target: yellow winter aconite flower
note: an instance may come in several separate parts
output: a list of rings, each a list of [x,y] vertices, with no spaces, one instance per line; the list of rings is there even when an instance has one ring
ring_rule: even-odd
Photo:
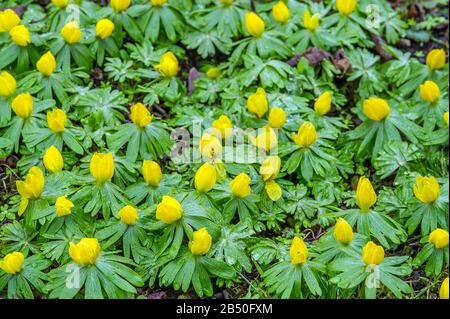
[[[447,247],[449,244],[449,233],[442,229],[438,228],[429,234],[429,243],[433,244],[434,245],[436,249],[441,249]]]
[[[427,54],[426,59],[426,63],[428,67],[432,70],[440,69],[441,68],[445,65],[446,55],[444,50],[442,49],[433,49]]]
[[[273,179],[279,174],[281,166],[281,161],[280,157],[276,156],[268,156],[262,163],[260,167],[260,174],[263,178],[264,182],[265,181]]]
[[[319,97],[315,102],[314,105],[314,109],[318,115],[322,116],[326,114],[330,111],[331,107],[332,96],[330,91],[327,91],[322,94]]]
[[[250,185],[251,181],[250,177],[245,173],[241,173],[233,179],[230,183],[230,189],[233,195],[237,197],[242,198],[246,197],[251,194],[251,189]]]
[[[222,145],[219,139],[213,135],[206,133],[204,134],[203,134],[199,143],[200,153],[201,151],[202,156],[209,158],[212,158],[220,156],[222,151]]]
[[[448,277],[443,280],[445,281],[443,281],[439,291],[439,295],[440,299],[449,299],[449,277]]]
[[[352,13],[355,9],[357,4],[357,0],[336,0],[336,5],[338,12],[342,15],[346,16]]]
[[[212,243],[212,238],[205,227],[204,227],[194,232],[193,233],[193,239],[189,242],[188,246],[192,254],[192,255],[197,256],[205,255],[210,250]]]
[[[183,214],[183,209],[180,203],[176,199],[166,195],[161,199],[163,200],[157,205],[156,214],[156,218],[161,221],[167,224],[171,224],[181,218]]]
[[[61,196],[57,198],[55,205],[56,211],[56,215],[59,217],[70,215],[72,210],[74,207],[74,205],[72,201],[66,198],[66,196]]]
[[[98,183],[103,183],[107,181],[111,180],[114,174],[114,159],[112,153],[102,154],[104,153],[95,153],[92,157],[90,161],[90,171],[91,175],[95,178]]]
[[[345,245],[349,244],[353,239],[354,235],[352,228],[348,222],[344,219],[343,218],[339,218],[336,223],[334,229],[333,236],[335,240]]]
[[[219,69],[215,67],[212,67],[208,69],[206,74],[208,78],[213,79],[217,78],[220,74],[220,70]]]
[[[69,247],[69,254],[73,261],[82,266],[92,265],[95,264],[101,249],[98,240],[95,238],[82,238],[78,244],[73,244],[75,243],[70,242]]]
[[[256,147],[263,150],[268,151],[274,148],[278,145],[278,139],[275,130],[270,127],[263,127],[261,133],[255,137],[251,136],[249,136],[249,138],[252,144]]]
[[[162,55],[160,59],[160,63],[154,67],[158,70],[163,77],[171,77],[175,76],[178,72],[179,68],[179,64],[177,59],[175,55],[171,52],[169,51]]]
[[[130,118],[133,123],[139,127],[143,128],[150,124],[152,122],[153,116],[149,111],[145,105],[141,103],[136,103],[131,107],[131,111]]]
[[[61,35],[65,41],[65,42],[69,44],[73,44],[77,43],[81,40],[82,36],[82,33],[78,24],[76,21],[71,21],[66,24],[65,24],[61,30]]]
[[[384,250],[382,246],[378,245],[376,245],[373,241],[369,241],[363,248],[362,253],[362,258],[365,264],[368,265],[378,265],[382,263],[384,259]]]
[[[265,190],[269,198],[273,201],[277,201],[282,195],[282,190],[280,186],[273,180],[269,180],[265,182]]]
[[[28,29],[23,25],[17,25],[12,28],[9,32],[10,36],[14,43],[20,46],[25,47],[31,42],[30,34]]]
[[[15,113],[18,116],[24,119],[26,119],[30,117],[32,113],[33,109],[33,103],[32,96],[28,93],[22,93],[15,97],[11,105],[12,109]]]
[[[285,23],[289,20],[290,16],[290,11],[289,9],[283,1],[278,1],[272,8],[272,15],[275,21],[279,22],[280,23]]]
[[[215,168],[209,163],[204,163],[197,171],[194,178],[194,185],[197,191],[199,192],[206,193],[210,191],[214,186],[216,182],[217,179],[216,172]]]
[[[233,4],[234,0],[220,0],[220,2],[224,5],[229,5]]]
[[[440,98],[440,91],[439,87],[435,82],[431,81],[425,81],[425,83],[421,85],[420,86],[420,95],[423,100],[430,103],[434,103],[438,101]]]
[[[57,7],[61,9],[63,9],[67,7],[69,3],[69,0],[51,0],[52,3]]]
[[[13,252],[8,254],[7,254],[0,263],[0,269],[11,275],[13,275],[19,273],[22,269],[25,258],[24,255],[20,252]]]
[[[156,187],[158,186],[160,182],[162,177],[162,173],[160,165],[156,162],[151,160],[145,160],[143,161],[142,170],[143,176],[146,183],[151,186]]]
[[[443,118],[445,122],[447,125],[448,127],[449,125],[449,113],[448,111],[444,113]]]
[[[370,180],[363,176],[361,176],[358,182],[356,193],[356,202],[359,208],[363,211],[367,211],[376,203],[377,197],[377,196],[370,181]]]
[[[245,14],[245,26],[248,33],[254,37],[260,37],[263,33],[265,29],[265,24],[263,20],[254,12],[248,12],[246,13]]]
[[[13,10],[9,9],[2,11],[0,11],[0,33],[3,32],[8,32],[14,27],[18,25],[21,21],[20,17]]]
[[[440,194],[440,186],[437,180],[432,176],[428,177],[416,176],[416,182],[413,188],[413,191],[416,198],[424,203],[434,203],[438,198]]]
[[[21,196],[21,203],[18,211],[18,215],[21,216],[25,211],[28,206],[30,199],[36,199],[40,197],[44,189],[45,180],[44,175],[39,167],[35,166],[31,168],[26,176],[24,181],[16,181],[16,186],[17,190]]]
[[[36,65],[38,71],[45,76],[49,76],[53,74],[53,73],[56,68],[56,62],[55,58],[51,52],[52,51],[48,51],[48,52],[41,56]]]
[[[127,205],[121,209],[118,214],[119,219],[120,217],[121,222],[127,225],[135,225],[139,217],[138,214],[137,210],[133,207],[129,205]]]
[[[0,74],[0,96],[4,97],[8,97],[13,95],[15,93],[17,86],[16,80],[15,79],[10,73],[6,71],[2,71]]]
[[[54,110],[47,112],[47,124],[50,129],[55,133],[59,133],[64,132],[67,121],[67,116],[65,112],[63,110],[59,109],[54,109]]]
[[[271,128],[282,128],[284,125],[286,121],[286,114],[284,110],[278,107],[275,107],[270,110],[268,121]]]
[[[221,115],[218,119],[213,121],[212,123],[213,133],[217,138],[228,138],[232,135],[232,131],[233,125],[231,121],[228,116],[224,115]]]
[[[121,12],[125,10],[130,6],[131,0],[111,0],[110,3],[110,5],[115,12]]]
[[[314,125],[310,122],[306,121],[299,128],[297,134],[292,134],[292,137],[295,143],[299,146],[303,148],[307,148],[315,143],[317,139],[317,133]]]
[[[168,1],[166,0],[151,0],[152,7],[153,6],[162,6]]]
[[[53,145],[47,149],[44,155],[43,160],[44,165],[46,169],[53,173],[56,173],[62,171],[64,166],[64,161],[60,151]]]
[[[320,14],[317,13],[311,16],[311,14],[309,10],[305,10],[304,13],[303,17],[304,21],[304,27],[309,30],[309,31],[314,32],[316,31],[319,25],[320,21]]]
[[[255,94],[250,95],[247,101],[247,107],[249,112],[256,115],[261,119],[268,110],[268,101],[265,90],[262,88],[258,88]]]
[[[111,36],[115,28],[115,26],[113,22],[110,20],[105,18],[100,20],[96,23],[96,36],[97,36],[101,39],[105,39]]]
[[[304,264],[307,260],[308,254],[308,249],[306,245],[303,240],[299,237],[295,236],[292,241],[290,248],[290,251],[291,263],[295,265],[300,265]]]
[[[390,113],[390,108],[386,100],[379,98],[370,98],[363,101],[363,113],[370,119],[374,121],[380,121],[386,118]]]

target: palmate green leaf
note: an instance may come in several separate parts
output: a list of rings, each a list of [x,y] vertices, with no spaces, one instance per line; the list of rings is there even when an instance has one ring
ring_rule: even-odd
[[[189,49],[196,49],[199,55],[204,58],[212,56],[216,53],[216,49],[223,53],[228,53],[230,47],[232,43],[230,38],[227,37],[226,34],[219,34],[214,31],[208,32],[210,31],[202,32],[195,31],[193,32],[189,32],[184,39],[183,42],[187,47]]]
[[[418,147],[413,144],[409,144],[405,142],[395,141],[388,141],[383,147],[374,163],[377,175],[381,175],[380,178],[383,179],[391,175],[400,168],[406,166],[408,162],[413,161],[419,159],[423,156],[419,151]]]

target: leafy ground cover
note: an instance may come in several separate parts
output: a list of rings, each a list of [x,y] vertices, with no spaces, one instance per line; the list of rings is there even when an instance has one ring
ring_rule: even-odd
[[[24,1],[0,1],[0,257],[0,296],[7,298],[365,298],[448,298],[449,235],[448,158],[449,135],[448,74],[448,10],[446,1],[357,0],[315,1],[188,0]]]

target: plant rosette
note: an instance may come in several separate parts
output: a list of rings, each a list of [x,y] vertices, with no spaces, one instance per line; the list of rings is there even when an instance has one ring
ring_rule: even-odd
[[[423,237],[420,241],[421,244],[424,245],[416,256],[413,261],[413,266],[417,268],[426,262],[425,270],[426,276],[439,277],[443,269],[448,268],[449,262],[448,236],[448,232],[442,229],[436,229],[427,236]],[[433,238],[434,236],[438,239]]]

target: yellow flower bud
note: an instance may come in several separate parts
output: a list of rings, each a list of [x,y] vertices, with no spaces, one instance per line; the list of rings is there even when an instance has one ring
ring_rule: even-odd
[[[69,254],[73,261],[82,266],[93,265],[96,261],[100,252],[100,244],[96,238],[82,238],[78,244],[73,244],[75,243],[70,242],[69,247]]]
[[[359,208],[363,211],[367,211],[376,203],[377,197],[377,196],[370,181],[370,180],[363,176],[361,176],[358,182],[356,193],[356,202]]]
[[[234,0],[220,0],[220,1],[222,4],[228,6],[226,5],[230,5],[233,4]]]
[[[175,222],[181,218],[183,214],[183,209],[181,205],[178,200],[169,196],[165,195],[162,200],[157,206],[156,213],[156,219],[163,222],[167,224],[171,224]]]
[[[82,33],[78,24],[76,21],[70,21],[72,22],[68,22],[66,25],[65,24],[61,30],[61,35],[65,41],[66,43],[71,44],[79,43],[82,37]]]
[[[131,107],[131,111],[130,118],[133,123],[139,127],[143,128],[150,124],[152,122],[153,116],[148,110],[144,104],[140,103],[136,103]]]
[[[220,157],[222,151],[222,147],[221,142],[218,138],[213,135],[206,133],[204,134],[203,134],[199,143],[200,153],[201,151],[202,156],[206,157],[207,158],[211,158]]]
[[[282,191],[280,186],[273,180],[269,180],[265,182],[265,190],[269,198],[273,201],[277,201],[282,195]]]
[[[146,183],[151,186],[156,187],[158,186],[162,178],[162,173],[160,165],[156,162],[151,160],[145,160],[143,161],[142,170],[143,176]]]
[[[306,263],[308,256],[308,249],[306,245],[303,240],[299,237],[295,236],[292,241],[290,248],[290,252],[291,262],[294,265],[301,265],[305,263]]]
[[[13,252],[8,254],[7,254],[0,263],[0,269],[11,275],[14,275],[20,272],[22,269],[25,258],[23,254],[20,252]]]
[[[390,113],[390,108],[386,100],[379,98],[370,98],[363,101],[363,113],[370,119],[374,121],[380,121],[386,118]]]
[[[307,148],[314,144],[316,142],[317,138],[317,133],[314,125],[310,122],[306,121],[300,126],[298,131],[297,134],[292,134],[293,139],[296,144],[303,148]]]
[[[273,107],[270,111],[268,120],[269,122],[270,127],[274,128],[278,128],[278,129],[283,127],[286,121],[286,114],[284,110],[278,107]]]
[[[229,138],[232,134],[233,125],[230,119],[225,115],[221,115],[218,119],[213,121],[212,124],[213,131],[213,135],[221,139],[225,138]]]
[[[110,3],[110,5],[115,12],[121,12],[125,10],[130,6],[131,2],[131,0],[111,0]]]
[[[439,291],[439,295],[440,299],[449,299],[449,277],[448,277],[443,280],[445,281],[443,281]]]
[[[8,97],[13,95],[15,93],[17,85],[15,78],[8,72],[3,70],[0,74],[0,96],[4,97]]]
[[[102,183],[106,182],[111,180],[114,174],[114,159],[112,153],[105,154],[99,153],[95,153],[92,157],[90,161],[90,169],[91,175],[95,178],[97,182]]]
[[[62,197],[58,197],[55,204],[56,212],[57,217],[61,217],[65,216],[70,215],[72,210],[74,207],[74,206],[73,202],[66,198],[66,196],[60,196]]]
[[[43,158],[44,165],[46,169],[53,173],[56,173],[62,171],[64,166],[64,161],[62,156],[60,152],[55,146],[51,146],[51,147],[47,149]]]
[[[0,33],[3,32],[7,32],[11,31],[12,28],[18,25],[21,21],[20,17],[13,10],[9,9],[2,11],[0,11]]]
[[[338,12],[342,15],[346,16],[350,14],[355,10],[357,3],[357,1],[355,0],[336,0],[336,5]]]
[[[55,133],[60,133],[64,131],[67,121],[67,116],[63,110],[59,109],[54,109],[54,110],[47,112],[47,124],[50,129]]]
[[[448,127],[449,125],[449,113],[448,111],[444,113],[443,118],[445,122],[447,125]]]
[[[151,0],[152,7],[153,6],[162,6],[168,1],[166,0]]]
[[[274,129],[271,128],[267,126],[261,129],[263,130],[257,137],[249,136],[249,138],[252,144],[258,148],[263,150],[268,151],[274,148],[278,145],[278,140],[277,135]]]
[[[31,168],[26,176],[24,181],[16,181],[17,190],[22,197],[26,199],[36,199],[40,197],[44,189],[45,180],[42,172],[39,167],[35,166]]]
[[[348,222],[344,219],[343,218],[339,218],[336,223],[333,234],[333,236],[335,240],[345,245],[349,244],[353,239],[354,235],[352,228]]]
[[[266,93],[264,89],[262,88],[258,88],[255,94],[250,95],[247,101],[247,107],[249,112],[258,116],[258,118],[262,118],[264,115],[268,110],[268,101]]]
[[[32,96],[28,93],[22,93],[15,97],[13,101],[11,106],[16,115],[24,119],[26,119],[30,117],[33,111],[33,103]]]
[[[434,245],[436,249],[441,249],[447,247],[449,244],[449,233],[442,229],[438,228],[429,234],[429,243],[433,244]]]
[[[245,173],[241,173],[233,179],[230,183],[230,189],[233,195],[240,198],[244,198],[250,195],[251,193],[251,189],[250,185],[251,181],[250,177],[246,174]]]
[[[262,35],[265,29],[265,24],[263,20],[254,12],[248,12],[246,13],[245,14],[245,24],[247,32],[254,37],[258,38]]]
[[[416,182],[413,188],[414,193],[416,198],[424,203],[434,203],[438,198],[440,194],[440,186],[437,180],[432,176],[428,177],[416,176]]]
[[[365,264],[368,265],[378,265],[382,263],[384,259],[384,250],[382,246],[378,245],[376,245],[373,241],[369,241],[363,248],[362,253],[362,258]]]
[[[31,41],[29,30],[23,25],[17,25],[12,28],[9,32],[10,35],[14,43],[22,47],[26,47]]]
[[[283,24],[287,22],[289,20],[290,16],[290,11],[289,9],[283,1],[278,1],[272,8],[272,15],[275,21],[276,21]]]
[[[444,50],[442,49],[433,49],[427,54],[426,59],[426,63],[428,67],[432,70],[440,69],[441,68],[445,65],[446,55]]]
[[[194,180],[194,184],[197,191],[202,193],[206,193],[210,191],[214,186],[216,182],[217,178],[215,169],[211,164],[207,163],[205,163],[198,169],[195,175]]]
[[[192,255],[197,256],[205,255],[210,250],[212,243],[212,238],[205,227],[204,227],[194,232],[193,233],[193,240],[189,241],[189,242],[188,246],[192,254]]]
[[[425,81],[425,83],[421,85],[420,86],[420,95],[423,100],[430,103],[434,103],[438,101],[440,98],[440,90],[438,86],[435,82],[431,81]]]
[[[48,52],[41,56],[36,65],[38,71],[45,76],[49,76],[53,74],[53,73],[56,68],[56,62],[55,58],[51,52],[52,51],[48,51]]]
[[[322,116],[326,114],[330,111],[331,107],[332,96],[330,91],[327,91],[322,94],[319,97],[315,102],[314,105],[314,109],[318,115]]]
[[[171,52],[169,51],[162,55],[160,59],[160,63],[154,67],[158,70],[163,77],[171,77],[175,76],[178,72],[179,68],[179,64],[177,59],[175,55]]]
[[[281,166],[281,161],[280,157],[276,156],[268,156],[262,163],[260,167],[260,171],[259,171],[264,181],[271,180],[273,179],[279,174]]]
[[[118,216],[120,218],[121,222],[127,225],[135,225],[139,217],[138,214],[137,210],[133,207],[129,205],[128,205],[124,207],[119,211]]]
[[[304,27],[309,30],[309,31],[314,32],[316,31],[319,25],[320,21],[320,15],[321,14],[317,13],[311,16],[311,12],[310,14],[309,10],[306,10],[305,9],[303,19],[304,17]]]
[[[220,74],[220,70],[219,69],[215,67],[212,67],[208,69],[206,74],[208,78],[213,79],[217,78]]]
[[[57,7],[61,9],[65,9],[68,5],[69,4],[69,0],[51,0],[52,3]]]
[[[97,36],[101,39],[105,39],[111,36],[115,28],[115,27],[114,23],[110,20],[105,18],[100,20],[96,23],[96,36]]]

